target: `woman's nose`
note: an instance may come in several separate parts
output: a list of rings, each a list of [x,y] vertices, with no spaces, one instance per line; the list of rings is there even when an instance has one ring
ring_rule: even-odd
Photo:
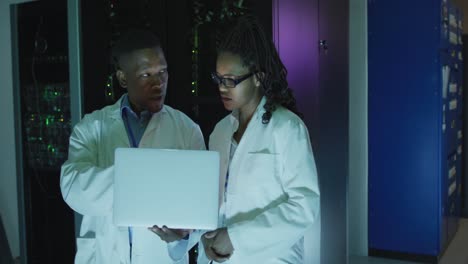
[[[227,92],[228,90],[228,88],[221,82],[218,86],[219,91],[222,92]]]

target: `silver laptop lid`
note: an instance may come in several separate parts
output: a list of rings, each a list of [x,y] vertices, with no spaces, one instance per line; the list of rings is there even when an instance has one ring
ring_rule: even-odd
[[[155,225],[161,226],[165,225],[172,228],[216,230],[218,222],[219,167],[219,153],[214,151],[178,150],[134,148],[119,148],[115,150],[113,222],[118,226],[136,226],[149,227]]]

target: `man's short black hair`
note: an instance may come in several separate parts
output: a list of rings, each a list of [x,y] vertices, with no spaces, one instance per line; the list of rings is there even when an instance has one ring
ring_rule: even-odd
[[[159,38],[152,32],[147,30],[141,29],[128,29],[122,33],[119,39],[116,43],[112,48],[112,58],[114,65],[116,69],[120,69],[119,63],[122,56],[126,55],[134,51],[147,48],[162,48],[161,42]]]

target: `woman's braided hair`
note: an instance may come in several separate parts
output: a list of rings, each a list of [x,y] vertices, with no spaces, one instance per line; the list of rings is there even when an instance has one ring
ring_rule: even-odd
[[[237,18],[234,25],[223,38],[218,48],[218,54],[225,52],[229,52],[240,56],[244,64],[251,72],[255,72],[261,83],[266,100],[264,107],[266,111],[262,117],[262,123],[267,124],[270,120],[273,113],[278,105],[285,107],[302,118],[302,114],[297,110],[296,101],[290,88],[287,81],[287,70],[281,60],[272,40],[267,37],[263,28],[255,17],[248,15]]]

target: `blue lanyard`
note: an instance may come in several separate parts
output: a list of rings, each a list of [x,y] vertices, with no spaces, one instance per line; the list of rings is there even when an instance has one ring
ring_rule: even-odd
[[[224,187],[224,203],[228,202],[227,201],[227,191],[229,179],[229,167],[226,174],[226,177]]]
[[[128,133],[129,133],[131,147],[136,148],[138,147],[136,143],[136,141],[128,119],[126,110],[124,110],[125,125],[126,125]],[[132,243],[133,235],[132,228],[130,227],[128,227],[129,242],[129,246],[130,262],[132,261]]]
[[[227,197],[227,193],[229,182],[229,177],[230,165],[234,156],[234,153],[232,153],[233,143],[234,142],[231,142],[229,154],[229,163],[226,174],[224,188],[224,209],[225,207],[222,220],[222,225],[225,226],[226,216],[226,211]],[[237,144],[236,146],[236,151],[237,149]]]
[[[234,144],[233,145],[233,139],[231,139],[231,141],[229,153],[229,164],[227,170],[225,182],[224,187],[224,200],[226,203],[226,195],[229,182],[229,175],[230,165],[234,156],[234,153],[232,153],[232,149]],[[234,152],[236,151],[238,146],[237,142],[234,141],[236,144],[236,150],[234,150]]]

